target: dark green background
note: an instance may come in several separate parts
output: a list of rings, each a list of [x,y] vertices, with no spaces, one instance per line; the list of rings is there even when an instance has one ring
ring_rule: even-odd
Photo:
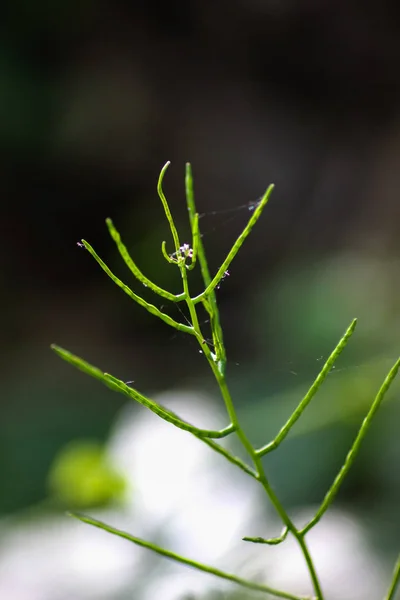
[[[84,236],[122,277],[129,278],[107,233],[103,219],[111,216],[142,270],[173,290],[177,280],[159,252],[161,240],[170,238],[155,191],[158,172],[167,159],[172,161],[164,186],[178,222],[187,229],[183,182],[185,160],[192,161],[199,211],[206,213],[200,222],[212,269],[217,268],[248,217],[246,209],[210,214],[253,202],[272,181],[277,185],[269,206],[217,294],[231,363],[228,371],[237,405],[249,432],[259,444],[275,433],[353,317],[360,317],[357,334],[306,417],[302,432],[271,460],[271,476],[286,502],[295,505],[319,500],[334,476],[379,385],[400,351],[399,283],[400,10],[397,2],[218,2],[52,2],[6,2],[0,25],[0,167],[1,195],[0,278],[1,290],[0,513],[8,514],[46,499],[46,474],[58,449],[73,438],[103,440],[123,399],[74,371],[51,353],[48,346],[54,341],[122,378],[133,379],[146,394],[190,384],[211,390],[211,381],[195,345],[132,304],[75,243]],[[399,387],[396,383],[338,500],[368,520],[382,551],[393,548],[400,532],[398,506],[400,502]]]

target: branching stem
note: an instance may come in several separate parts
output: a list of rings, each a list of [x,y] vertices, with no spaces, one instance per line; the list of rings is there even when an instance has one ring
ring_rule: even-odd
[[[319,521],[332,502],[353,463],[374,416],[400,368],[400,359],[396,361],[383,383],[370,409],[338,474],[315,515],[303,529],[299,530],[289,516],[270,483],[262,462],[262,457],[275,449],[282,443],[315,395],[353,334],[356,324],[354,319],[329,357],[307,393],[273,440],[259,449],[254,448],[239,421],[225,376],[227,359],[216,296],[217,287],[227,272],[228,268],[261,215],[271,195],[273,185],[269,186],[251,216],[247,224],[213,278],[210,274],[199,228],[199,216],[196,210],[193,188],[193,180],[190,164],[186,165],[185,185],[187,206],[192,234],[192,248],[187,244],[181,246],[177,230],[162,186],[165,173],[169,165],[168,161],[161,170],[157,188],[171,232],[176,252],[170,255],[166,251],[166,243],[162,242],[162,252],[167,261],[179,268],[182,282],[182,293],[173,294],[154,283],[143,274],[132,259],[117,230],[110,219],[106,221],[109,232],[115,243],[122,258],[136,279],[159,296],[174,303],[184,302],[189,312],[190,324],[179,323],[140,296],[114,275],[88,242],[81,240],[84,246],[104,271],[131,299],[175,329],[195,337],[214,375],[228,414],[229,424],[221,430],[201,429],[182,419],[176,414],[115,377],[102,371],[66,350],[55,345],[51,347],[63,359],[118,392],[141,404],[164,420],[194,436],[258,482],[264,490],[284,526],[282,534],[278,538],[244,537],[244,541],[262,544],[275,545],[283,543],[289,533],[294,537],[302,553],[309,572],[316,600],[324,600],[321,584],[305,539],[306,535]],[[289,600],[304,600],[304,596],[298,596],[247,580],[169,551],[89,517],[73,515],[84,522],[100,528],[175,561],[251,589]],[[249,458],[252,467],[215,441],[232,434],[236,434]],[[204,285],[204,291],[193,298],[190,293],[188,274],[199,263]],[[211,348],[206,342],[200,325],[197,310],[201,303],[210,317],[212,343]],[[400,578],[400,556],[396,564],[391,584],[385,600],[393,600]]]

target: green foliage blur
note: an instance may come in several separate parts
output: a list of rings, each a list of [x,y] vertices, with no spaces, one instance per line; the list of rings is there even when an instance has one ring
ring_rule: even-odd
[[[69,509],[83,509],[106,505],[110,502],[122,497],[125,487],[124,480],[108,462],[102,446],[98,443],[87,441],[73,441],[60,451],[55,458],[48,475],[48,484],[50,495],[56,500],[59,505]]]

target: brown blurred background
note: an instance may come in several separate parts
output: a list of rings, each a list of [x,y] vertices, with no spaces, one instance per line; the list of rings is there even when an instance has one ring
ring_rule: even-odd
[[[0,241],[1,297],[0,512],[6,514],[37,503],[47,496],[46,477],[54,456],[65,443],[74,438],[105,438],[113,416],[124,400],[61,362],[48,348],[53,341],[150,393],[185,384],[213,389],[196,345],[132,304],[75,242],[84,237],[125,281],[131,281],[107,233],[103,219],[111,216],[141,269],[159,283],[177,291],[175,274],[160,255],[161,240],[170,238],[156,190],[158,174],[166,160],[173,162],[165,178],[165,191],[181,229],[187,232],[184,186],[184,162],[192,162],[200,221],[212,269],[217,268],[250,215],[245,205],[257,199],[271,181],[277,185],[269,204],[218,293],[229,356],[232,387],[239,411],[257,444],[274,434],[354,316],[361,317],[357,333],[321,395],[320,412],[311,413],[305,429],[271,465],[272,477],[287,504],[319,501],[334,476],[368,406],[400,349],[399,271],[400,107],[400,8],[398,2],[285,0],[153,2],[16,0],[3,5],[0,29],[0,123],[2,223]],[[338,501],[350,506],[371,523],[371,533],[382,552],[395,547],[400,531],[399,386],[397,382]],[[269,409],[267,432],[261,425]],[[184,318],[171,307],[173,318]]]

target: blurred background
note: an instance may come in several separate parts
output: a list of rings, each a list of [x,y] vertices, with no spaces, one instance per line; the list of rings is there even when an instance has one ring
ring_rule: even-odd
[[[103,223],[110,216],[139,267],[159,284],[179,292],[177,273],[161,256],[162,239],[172,252],[172,243],[156,188],[160,168],[171,161],[163,186],[184,240],[189,242],[184,193],[184,162],[191,161],[201,228],[211,270],[217,269],[249,218],[249,209],[271,182],[277,186],[266,209],[217,293],[229,359],[228,375],[238,412],[251,439],[260,446],[272,438],[301,398],[354,316],[360,318],[356,333],[314,401],[284,446],[264,461],[272,483],[290,512],[319,503],[334,477],[378,388],[400,352],[400,254],[400,9],[397,2],[285,0],[153,2],[6,1],[0,27],[0,123],[2,226],[0,241],[1,314],[0,465],[0,512],[11,536],[24,523],[54,518],[72,505],[106,507],[123,498],[124,476],[103,464],[103,455],[126,400],[60,361],[48,348],[53,341],[152,396],[171,390],[189,390],[209,395],[209,414],[221,407],[221,399],[196,344],[136,306],[113,284],[77,242],[85,237],[119,277],[161,308],[165,303],[131,280]],[[400,540],[399,384],[395,382],[335,503],[355,517],[386,576],[392,567]],[[103,598],[100,591],[87,596],[83,590],[58,596],[39,587],[18,596],[12,586],[6,597],[27,600]],[[103,483],[84,494],[80,486],[94,464]],[[108,589],[107,598],[137,598],[129,591]],[[0,546],[0,590],[2,570],[11,541]],[[176,307],[164,307],[177,321],[185,318]],[[183,598],[176,590],[170,599]]]

